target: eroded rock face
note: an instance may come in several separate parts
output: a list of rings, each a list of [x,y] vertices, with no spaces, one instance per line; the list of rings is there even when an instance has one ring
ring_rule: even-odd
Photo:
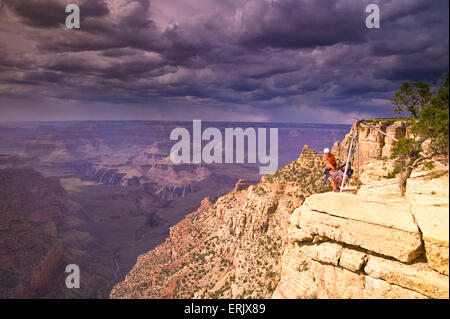
[[[426,263],[416,263],[409,265],[387,259],[374,256],[370,256],[364,270],[369,276],[383,280],[392,284],[395,284],[420,293],[431,298],[449,298],[449,277],[432,270]]]
[[[139,257],[138,261],[124,281],[116,285],[110,294],[112,298],[270,298],[280,277],[281,267],[280,258],[288,242],[288,220],[293,210],[301,204],[307,196],[318,190],[324,191],[328,189],[323,183],[323,165],[321,155],[305,146],[300,158],[273,174],[264,176],[259,184],[237,189],[213,202],[209,199],[203,200],[199,208],[171,229],[170,235],[162,245]],[[296,232],[301,237],[302,233]]]
[[[0,202],[0,298],[32,298],[37,297],[50,286],[55,279],[57,269],[62,258],[62,242],[58,235],[57,226],[66,214],[64,203],[66,193],[57,180],[44,177],[30,168],[13,168],[0,169],[0,193],[2,198]]]
[[[124,281],[115,286],[111,293],[112,298],[286,298],[448,298],[448,253],[448,228],[441,230],[440,225],[448,225],[448,194],[439,189],[448,189],[448,174],[424,193],[426,176],[412,178],[406,198],[399,197],[396,180],[382,180],[364,185],[356,195],[343,193],[323,193],[330,190],[323,183],[323,163],[320,155],[305,146],[299,159],[274,173],[263,177],[260,183],[221,197],[214,203],[206,199],[199,209],[172,228],[166,242],[155,249],[139,257],[138,261]],[[366,131],[367,143],[372,149],[368,156],[379,157],[389,151],[381,137]],[[424,214],[431,211],[436,223],[430,223]],[[341,155],[345,153],[336,144],[334,148]],[[430,201],[430,194],[440,194]]]
[[[449,298],[448,257],[448,172],[442,176],[434,179],[432,173],[417,174],[408,181],[408,192],[406,198],[400,198],[395,181],[380,181],[364,185],[357,195],[342,193],[332,193],[316,194],[307,198],[303,205],[295,210],[289,219],[290,223],[289,232],[290,242],[283,254],[281,279],[272,298]]]
[[[364,162],[373,159],[390,158],[393,146],[395,142],[378,131],[362,124],[361,125],[359,141],[360,153],[360,160]],[[408,136],[406,121],[378,121],[370,124],[385,133],[397,139]],[[336,142],[333,146],[332,151],[341,161],[345,161],[347,157],[351,138],[351,133],[349,133],[340,144]]]
[[[407,136],[407,132],[406,123],[402,121],[398,121],[396,122],[395,122],[391,125],[387,126],[385,130],[386,134],[395,138],[398,139],[402,138]],[[395,143],[394,139],[389,138],[385,138],[383,148],[382,146],[381,155],[383,157],[389,158],[392,154],[393,147]]]
[[[304,254],[301,246],[297,243],[293,243],[286,248],[282,258],[282,268],[281,279],[272,297],[275,299],[287,299],[300,298],[304,299],[319,298],[347,299],[351,298],[360,299],[384,298],[389,299],[395,298],[418,299],[428,298],[428,297],[417,292],[388,282],[384,280],[366,275],[361,271],[356,271],[348,269],[341,264],[342,254],[346,253],[346,247],[342,250],[339,265],[329,264],[322,260],[317,261]],[[357,263],[360,264],[359,257]]]

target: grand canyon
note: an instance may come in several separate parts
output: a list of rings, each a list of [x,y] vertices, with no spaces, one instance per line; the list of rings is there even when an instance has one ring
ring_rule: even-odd
[[[257,164],[173,164],[169,157],[170,148],[175,143],[168,138],[174,127],[190,127],[192,122],[121,121],[101,122],[13,122],[0,124],[0,174],[1,244],[0,291],[2,297],[49,298],[106,298],[115,284],[122,280],[135,264],[138,256],[160,245],[169,234],[169,229],[198,207],[203,198],[216,198],[233,190],[237,182],[248,186],[261,181]],[[242,123],[209,123],[222,130],[226,127],[248,127],[256,125],[279,128],[279,165],[283,166],[297,158],[306,143],[317,149],[329,146],[330,141],[342,139],[349,129],[347,125],[305,125]],[[77,264],[81,271],[81,289],[67,289],[63,281],[67,275],[64,270],[67,264]]]
[[[278,309],[304,315],[307,302],[283,301],[279,299],[449,299],[449,1],[409,0],[0,0],[0,303],[5,299],[38,299],[45,306],[41,299],[108,299],[108,310],[118,304],[143,305],[153,313],[157,310],[177,318],[190,316],[237,315],[223,311],[230,306],[263,306],[266,316],[279,317]],[[314,315],[327,309],[340,314],[349,313],[312,302]],[[365,313],[376,309],[387,315],[384,307],[365,308]],[[398,307],[402,316],[414,307]],[[201,305],[215,312],[196,312]]]
[[[399,193],[398,177],[391,173],[396,163],[390,157],[393,151],[392,137],[401,138],[412,134],[406,121],[390,119],[373,121],[371,127],[366,127],[359,138],[359,151],[355,155],[360,166],[359,183],[352,179],[341,193],[331,192],[330,186],[324,183],[322,155],[305,145],[298,158],[274,173],[265,175],[258,184],[248,186],[239,183],[233,191],[216,199],[206,197],[196,210],[171,229],[164,243],[139,257],[137,263],[123,281],[116,285],[111,293],[110,298],[155,298],[322,299],[410,299],[449,298],[448,167],[448,157],[416,169],[408,181],[406,192],[403,196]],[[352,134],[348,133],[341,142],[334,143],[332,151],[344,162],[348,155]]]
[[[394,142],[380,132],[399,138],[410,135],[406,121],[374,121],[374,129],[366,128],[359,139],[360,186],[352,179],[343,194],[331,193],[330,183],[324,184],[324,167],[322,156],[316,150],[328,145],[341,162],[345,162],[351,136],[348,125],[280,125],[280,158],[283,166],[273,173],[260,176],[257,164],[172,164],[169,158],[170,146],[175,142],[167,140],[172,127],[190,123],[127,122],[3,123],[0,162],[0,234],[0,292],[2,298],[301,298],[448,298],[448,162],[437,162],[434,168],[420,167],[410,179],[405,197],[398,196],[397,178],[389,175],[396,164],[390,159]],[[65,283],[65,266],[76,263],[81,272],[80,289],[69,289]],[[239,125],[245,127],[255,123],[213,123],[222,127]]]

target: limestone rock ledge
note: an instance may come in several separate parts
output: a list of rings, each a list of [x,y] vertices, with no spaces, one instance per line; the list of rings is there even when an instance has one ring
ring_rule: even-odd
[[[435,179],[423,177],[410,179],[406,198],[388,196],[382,192],[392,192],[392,187],[386,183],[364,187],[357,195],[344,193],[327,193],[312,195],[298,208],[290,216],[289,236],[290,242],[283,254],[281,278],[272,298],[426,298],[449,298],[448,256],[449,248],[448,175]],[[368,196],[369,192],[378,196]]]

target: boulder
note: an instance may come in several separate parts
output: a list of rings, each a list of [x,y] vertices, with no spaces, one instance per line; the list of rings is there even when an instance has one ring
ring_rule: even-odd
[[[449,275],[449,218],[448,211],[443,210],[442,207],[417,205],[412,207],[412,211],[419,227],[422,231],[427,261],[432,268],[444,274]]]

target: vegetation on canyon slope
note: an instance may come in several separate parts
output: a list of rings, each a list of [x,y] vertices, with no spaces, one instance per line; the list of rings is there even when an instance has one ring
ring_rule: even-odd
[[[329,187],[323,183],[323,168],[321,156],[306,146],[299,158],[273,174],[265,175],[259,183],[241,191],[233,191],[219,198],[216,202],[206,199],[206,203],[171,229],[170,235],[164,243],[155,249],[139,257],[138,262],[123,282],[119,283],[110,294],[114,298],[270,298],[281,275],[281,255],[288,241],[288,220],[292,211],[303,203],[305,197],[314,193],[328,191]]]

